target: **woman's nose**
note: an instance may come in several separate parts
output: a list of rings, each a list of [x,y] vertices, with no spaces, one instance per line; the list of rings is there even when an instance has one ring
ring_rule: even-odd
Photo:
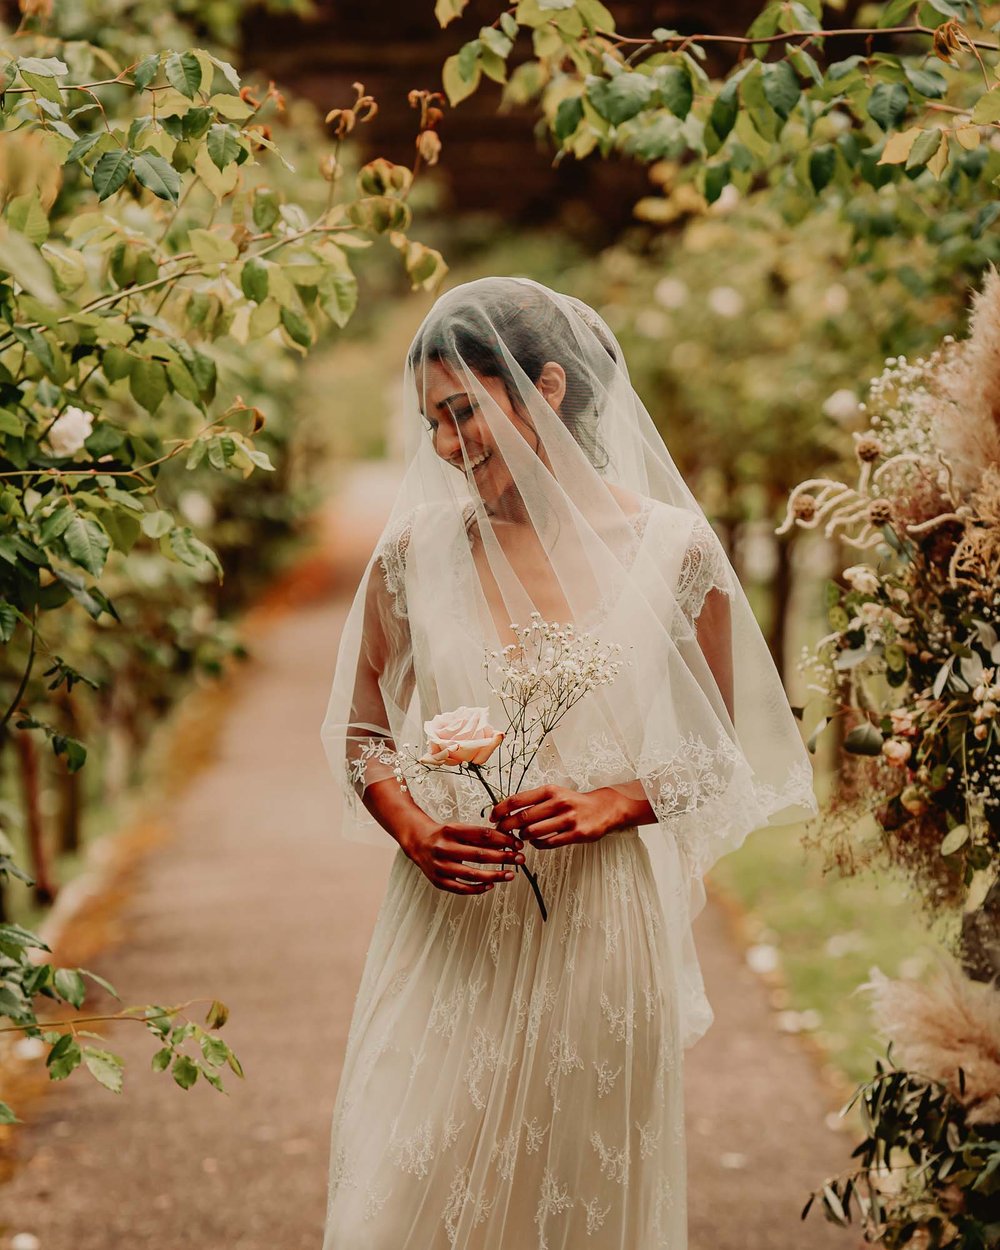
[[[435,450],[440,457],[448,460],[461,458],[461,438],[456,426],[453,422],[443,418],[438,424],[435,434]]]

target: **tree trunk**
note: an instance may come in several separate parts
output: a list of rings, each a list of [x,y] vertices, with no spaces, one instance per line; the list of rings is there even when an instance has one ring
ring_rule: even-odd
[[[770,609],[767,634],[767,643],[773,660],[783,681],[786,677],[786,657],[789,609],[792,592],[791,544],[787,540],[776,542],[776,563],[775,572],[769,587]]]
[[[14,732],[14,741],[20,769],[25,825],[27,836],[30,870],[35,878],[34,893],[36,899],[40,904],[49,905],[54,899],[56,891],[50,872],[45,843],[40,802],[39,767],[37,749],[34,737],[29,730]]]

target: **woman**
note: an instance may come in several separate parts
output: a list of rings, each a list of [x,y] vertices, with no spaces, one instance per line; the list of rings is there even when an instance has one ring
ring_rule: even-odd
[[[399,843],[358,992],[334,1114],[325,1250],[682,1250],[686,1245],[683,1053],[712,1022],[689,929],[705,898],[701,878],[714,861],[758,826],[800,818],[815,811],[809,764],[773,663],[721,546],[680,476],[631,384],[618,342],[592,308],[526,278],[487,278],[456,287],[438,298],[410,346],[404,378],[406,472],[393,513],[366,571],[345,627],[322,737],[345,794],[343,836]],[[458,707],[458,737],[492,729],[505,730],[492,669],[534,613],[623,650],[618,676],[590,691],[557,724],[522,778],[502,754],[515,748],[516,726],[482,769],[514,790],[494,804],[469,772],[429,765],[401,771],[399,750],[422,747],[423,725]],[[534,873],[548,914],[544,920],[520,865]]]

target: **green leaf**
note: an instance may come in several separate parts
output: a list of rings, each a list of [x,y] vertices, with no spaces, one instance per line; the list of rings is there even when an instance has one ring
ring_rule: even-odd
[[[102,527],[93,519],[84,517],[75,512],[63,534],[63,541],[71,558],[95,577],[99,576],[105,565],[110,548],[110,539]]]
[[[731,167],[729,161],[706,165],[704,172],[704,193],[706,201],[710,204],[717,200],[730,180]]]
[[[57,993],[75,1007],[79,1008],[84,1001],[86,990],[85,984],[78,969],[68,968],[57,968],[54,974],[54,987]]]
[[[787,120],[801,96],[801,89],[795,72],[785,60],[771,64],[765,65],[763,71],[763,85],[764,95],[770,105],[782,120]]]
[[[163,510],[158,510],[147,514],[142,518],[141,527],[144,533],[151,538],[158,539],[170,532],[174,525],[174,518],[170,512]]]
[[[169,547],[174,556],[182,563],[194,568],[202,568],[206,563],[215,568],[221,581],[224,571],[214,550],[195,536],[190,526],[173,528],[169,536]]]
[[[192,100],[202,81],[202,69],[199,61],[193,52],[188,51],[183,53],[174,53],[167,58],[164,68],[168,82],[181,94]]]
[[[170,1047],[166,1047],[156,1051],[152,1057],[151,1065],[154,1072],[162,1072],[169,1066],[173,1053]]]
[[[287,307],[282,307],[280,315],[281,323],[293,342],[304,347],[310,347],[313,342],[312,329],[307,319],[295,310]]]
[[[591,32],[599,30],[614,34],[616,28],[615,18],[609,9],[599,0],[577,0],[576,7],[586,26]]]
[[[22,69],[21,76],[25,84],[45,99],[61,108],[63,102],[62,91],[55,78],[47,75],[42,75],[25,71]]]
[[[101,367],[108,381],[114,382],[130,375],[134,359],[130,353],[116,346],[112,345],[106,349],[102,357]]]
[[[878,19],[876,25],[881,28],[891,26],[902,25],[914,7],[915,0],[891,0],[885,6]]]
[[[67,163],[80,160],[100,141],[106,132],[95,131],[77,139],[64,158]]]
[[[197,1079],[199,1072],[199,1068],[192,1059],[184,1055],[177,1055],[174,1060],[171,1071],[175,1081],[182,1089],[188,1089],[192,1087]]]
[[[125,148],[103,154],[95,166],[92,177],[94,187],[101,202],[119,189],[124,184],[133,165],[134,155]]]
[[[577,96],[572,96],[561,100],[557,108],[553,126],[554,134],[557,141],[561,144],[574,133],[583,118],[583,104],[581,98]]]
[[[324,307],[336,325],[342,327],[347,324],[354,312],[358,301],[358,286],[356,276],[351,272],[337,272],[331,283],[332,291],[324,302]]]
[[[241,272],[241,285],[244,295],[259,305],[267,298],[268,290],[268,269],[265,262],[255,257],[249,257],[243,264]]]
[[[10,226],[25,236],[29,241],[37,246],[44,242],[49,237],[49,222],[40,200],[38,193],[34,192],[16,196],[9,201],[7,208],[7,220]]]
[[[460,69],[460,54],[454,54],[445,60],[442,70],[442,82],[450,104],[454,106],[475,92],[481,79],[481,72],[478,62],[471,78],[464,77]]]
[[[460,16],[468,4],[468,0],[436,0],[434,9],[435,17],[442,29]]]
[[[207,140],[207,150],[214,165],[221,171],[238,158],[242,148],[238,138],[238,133],[232,124],[226,123],[216,123],[209,128]]]
[[[0,1125],[23,1122],[20,1118],[15,1115],[13,1111],[7,1103],[0,1101]]]
[[[160,362],[149,359],[138,358],[134,361],[130,374],[130,390],[133,397],[141,406],[151,413],[156,411],[166,394],[168,389],[165,368]]]
[[[18,67],[22,72],[27,71],[41,77],[56,77],[66,75],[68,71],[68,65],[57,57],[47,58],[24,57],[19,59],[17,63]]]
[[[968,841],[970,834],[969,826],[963,823],[955,826],[944,837],[940,845],[940,855],[945,856],[953,854],[963,846]]]
[[[935,69],[931,68],[924,69],[904,64],[903,68],[907,79],[914,88],[922,95],[928,98],[935,99],[943,97],[947,90],[947,81],[943,75]]]
[[[881,754],[884,739],[880,729],[871,722],[865,722],[849,730],[844,740],[844,749],[849,752],[855,754],[875,756]]]
[[[811,152],[809,160],[809,173],[810,181],[815,192],[819,193],[828,185],[833,177],[836,166],[836,148],[831,144],[822,144]]]
[[[588,77],[586,92],[588,99],[599,115],[613,125],[619,125],[635,116],[644,109],[654,95],[655,87],[649,76],[635,72],[626,71],[616,74],[609,79],[592,76]]]
[[[100,1084],[111,1091],[117,1093],[122,1093],[123,1075],[123,1061],[119,1056],[107,1051],[88,1046],[84,1048],[83,1059],[86,1066],[91,1073]]]
[[[56,1080],[66,1079],[82,1060],[82,1050],[72,1035],[67,1033],[63,1035],[53,1047],[47,1056],[46,1063],[49,1070],[50,1079]]]
[[[694,89],[690,72],[685,65],[672,64],[659,67],[655,75],[656,86],[660,97],[666,107],[681,120],[685,119],[690,111],[694,97]]]
[[[140,61],[133,72],[133,80],[137,88],[141,91],[148,87],[154,80],[159,69],[160,53],[155,53],[147,56]]]
[[[1000,88],[995,88],[979,97],[974,107],[971,119],[974,124],[990,124],[1000,121]]]
[[[904,118],[909,105],[909,98],[906,88],[900,83],[880,82],[873,90],[869,99],[867,111],[874,121],[885,131],[892,129]]]
[[[191,249],[200,262],[207,264],[218,264],[229,263],[235,260],[239,254],[237,246],[231,238],[227,238],[202,228],[195,228],[188,233]]]
[[[177,202],[180,188],[180,177],[172,165],[152,149],[148,149],[135,157],[133,168],[133,172],[138,182],[159,198],[175,203]]]
[[[928,163],[938,150],[944,135],[942,130],[933,127],[921,132],[920,136],[916,139],[906,159],[905,165],[907,169],[922,167]]]
[[[709,127],[714,133],[719,145],[727,138],[736,122],[739,113],[738,92],[738,82],[732,81],[725,84],[714,101],[709,117]]]

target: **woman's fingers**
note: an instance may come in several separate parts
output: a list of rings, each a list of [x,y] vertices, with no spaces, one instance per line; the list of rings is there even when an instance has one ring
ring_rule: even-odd
[[[498,871],[492,868],[484,867],[478,867],[473,864],[464,863],[461,854],[458,858],[439,860],[438,873],[441,877],[471,879],[477,881],[494,882],[512,879],[513,874],[513,867],[505,871]]]
[[[435,852],[441,860],[460,861],[465,859],[480,863],[503,863],[510,864],[524,862],[524,857],[522,851],[516,851],[512,845],[505,849],[486,847],[468,843],[446,842],[438,845]]]
[[[497,828],[503,832],[512,832],[516,836],[529,827],[534,827],[541,821],[550,819],[565,812],[565,805],[562,799],[548,799],[531,805],[505,817],[498,824]]]
[[[484,893],[491,889],[493,885],[483,883],[471,884],[458,881],[452,878],[440,878],[433,881],[436,887],[447,892],[458,894],[479,894]]]
[[[538,838],[543,838],[549,835],[570,832],[574,829],[574,823],[571,818],[564,816],[559,816],[533,823],[525,829],[525,837],[534,844]]]
[[[448,840],[476,850],[491,849],[510,849],[521,850],[521,841],[515,836],[486,825],[456,824],[447,826],[444,832]]]

